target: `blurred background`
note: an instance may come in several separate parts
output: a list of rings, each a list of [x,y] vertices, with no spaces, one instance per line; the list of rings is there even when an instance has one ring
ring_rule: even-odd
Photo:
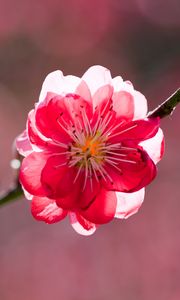
[[[138,214],[125,221],[115,221],[102,227],[91,237],[80,236],[73,231],[67,220],[51,226],[34,220],[30,213],[29,202],[23,199],[0,208],[0,300],[7,300],[131,300],[180,300],[180,161],[179,157],[180,149],[179,127],[180,123],[180,107],[178,107],[173,116],[161,121],[166,138],[166,152],[163,159],[158,166],[159,172],[157,179],[147,188],[145,201]],[[120,75],[125,79],[132,81],[136,89],[141,91],[147,97],[150,111],[178,88],[180,81],[180,0],[125,0],[87,0],[0,0],[0,191],[8,188],[12,182],[13,176],[9,163],[12,157],[12,144],[16,136],[24,129],[28,111],[32,108],[38,97],[42,83],[47,73],[57,69],[62,69],[65,75],[70,74],[81,76],[90,65],[100,64],[110,69],[113,76]]]

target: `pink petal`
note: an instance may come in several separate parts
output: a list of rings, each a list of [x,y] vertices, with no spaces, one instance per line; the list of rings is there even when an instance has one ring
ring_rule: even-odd
[[[75,91],[75,94],[79,95],[81,97],[86,101],[92,105],[92,102],[91,93],[88,86],[84,80],[81,80]]]
[[[135,90],[131,82],[127,81],[123,81],[121,77],[120,76],[116,76],[118,77],[113,78],[112,82],[114,89],[115,92],[126,92],[131,94],[133,98],[134,106],[134,120],[140,119],[144,119],[146,117],[147,113],[147,101],[143,94]]]
[[[31,211],[33,216],[36,220],[43,221],[49,224],[55,223],[60,221],[66,217],[67,213],[68,212],[62,209],[57,206],[55,201],[46,197],[33,197],[31,204]]]
[[[102,224],[110,222],[114,217],[116,209],[117,201],[116,195],[115,192],[108,191],[102,188],[100,192],[96,197],[94,201],[87,209],[83,210],[80,211],[80,213],[84,218],[93,223],[98,224]]]
[[[159,162],[162,157],[164,153],[164,137],[163,132],[159,127],[159,129],[156,135],[150,139],[147,140],[140,143],[144,150],[146,150],[148,154],[154,162],[155,164]]]
[[[132,94],[128,92],[124,91],[121,91],[114,93],[112,98],[113,102],[113,110],[117,111],[116,112],[117,117],[120,117],[124,119],[125,120],[130,121],[133,119],[134,113],[134,100]]]
[[[116,218],[125,219],[136,213],[139,209],[143,202],[145,193],[145,189],[143,188],[137,192],[129,193],[116,192],[117,200],[117,205],[116,212],[115,216]]]
[[[139,120],[128,122],[119,127],[115,130],[112,133],[109,137],[109,142],[114,143],[125,141],[123,140],[136,141],[136,143],[138,143],[144,140],[146,140],[154,136],[157,132],[159,128],[159,119],[157,118],[152,118],[154,119],[140,120]]]
[[[42,169],[43,169],[46,163],[47,158],[47,154],[34,152],[28,156],[23,159],[22,164],[20,169],[20,173],[19,177],[20,181],[23,186],[30,194],[38,196],[45,196],[45,193],[40,180],[41,176]]]
[[[92,235],[96,230],[97,226],[94,224],[86,220],[81,216],[79,216],[79,214],[77,219],[77,215],[78,214],[70,212],[72,213],[69,213],[70,221],[72,226],[76,232],[82,235],[89,236],[87,235]]]
[[[104,106],[110,99],[112,104],[112,100],[111,100],[113,92],[113,87],[110,85],[105,85],[97,89],[93,97],[93,107],[94,111],[99,105],[99,108],[102,112],[102,107],[100,106]]]
[[[32,148],[31,143],[30,145],[29,139],[27,135],[27,131],[25,130],[24,129],[23,133],[20,134],[16,139],[16,147],[19,153],[23,156],[27,156],[33,151]]]
[[[92,117],[92,103],[85,100],[80,96],[76,94],[67,94],[65,98],[64,96],[64,103],[66,108],[69,115],[69,119],[67,119],[67,123],[70,123],[70,121],[78,127],[79,121],[80,123],[80,129],[81,131],[83,127],[84,128],[83,113],[83,112],[85,113],[89,121]]]
[[[150,183],[155,177],[157,172],[155,165],[146,152],[139,148],[135,152],[131,151],[127,153],[127,157],[123,161],[123,157],[119,163],[116,168],[109,164],[106,165],[106,170],[112,181],[108,180],[101,180],[106,189],[111,190],[122,192],[133,192],[138,190],[144,187]],[[129,161],[133,161],[135,163],[127,162]]]
[[[88,69],[85,73],[82,78],[87,84],[91,92],[91,95],[94,95],[97,90],[101,87],[107,85],[112,85],[112,80],[111,75],[109,70],[101,66],[97,65],[98,66],[93,66]]]

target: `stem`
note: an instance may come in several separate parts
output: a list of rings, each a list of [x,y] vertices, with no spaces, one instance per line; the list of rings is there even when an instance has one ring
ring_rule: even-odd
[[[21,187],[19,183],[17,183],[17,184],[7,191],[6,191],[0,195],[0,206],[4,205],[5,204],[12,202],[18,199],[20,199],[20,196],[24,195],[23,194],[22,188]]]
[[[159,117],[161,119],[167,116],[172,114],[178,103],[180,103],[180,88],[179,88],[166,100],[156,108],[152,111],[149,112],[147,116],[149,118],[154,118]]]

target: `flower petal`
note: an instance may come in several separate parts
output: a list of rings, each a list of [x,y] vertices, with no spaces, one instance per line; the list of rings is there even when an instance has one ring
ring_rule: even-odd
[[[38,196],[45,196],[45,192],[42,186],[40,178],[41,178],[41,173],[46,163],[47,158],[47,154],[40,152],[41,153],[33,152],[28,156],[24,158],[21,165],[19,178],[21,183],[28,193]]]
[[[115,93],[114,93],[112,98],[113,102],[113,110],[117,111],[116,112],[117,117],[120,117],[124,119],[125,120],[130,121],[133,119],[134,113],[134,100],[132,94],[126,91],[120,91]]]
[[[81,97],[86,101],[92,105],[92,101],[91,94],[90,90],[87,84],[84,80],[81,80],[75,91],[75,94],[79,95]]]
[[[150,183],[155,177],[157,172],[155,165],[146,152],[139,148],[136,150],[127,152],[127,157],[123,158],[119,161],[119,164],[114,166],[113,163],[108,163],[106,166],[106,170],[111,180],[105,179],[107,180],[101,180],[106,189],[115,191],[124,192],[134,192],[144,187]]]
[[[52,72],[46,77],[42,86],[41,92],[39,98],[39,102],[41,102],[45,99],[48,92],[50,92],[54,93],[58,95],[64,95],[68,93],[74,93],[80,83],[81,79],[78,77],[70,75],[64,76],[62,72],[63,71],[58,70],[53,72]]]
[[[75,168],[71,167],[68,167],[67,164],[66,157],[62,155],[56,155],[49,157],[42,172],[41,178],[42,184],[47,194],[50,198],[63,198],[72,193],[72,190],[75,194],[77,187],[80,189],[78,179],[74,184],[74,180],[76,176],[76,172]]]
[[[83,210],[80,211],[80,213],[84,218],[93,223],[98,224],[102,224],[110,222],[114,217],[116,209],[117,201],[116,195],[115,192],[105,190],[103,187],[100,192],[96,197],[94,201],[87,209]]]
[[[147,114],[147,101],[144,95],[139,92],[135,90],[131,82],[129,81],[123,81],[121,77],[120,76],[116,76],[118,77],[113,78],[112,82],[114,89],[115,92],[126,92],[132,95],[134,104],[134,120],[141,119],[145,118]]]
[[[154,119],[139,120],[128,122],[124,124],[123,124],[115,130],[113,131],[109,137],[109,142],[114,143],[121,142],[127,140],[131,141],[135,141],[136,143],[140,143],[141,141],[146,140],[154,136],[157,132],[158,131],[160,122],[159,123],[159,118],[152,118]]]
[[[103,86],[108,85],[112,85],[112,81],[111,74],[109,70],[101,66],[97,65],[98,66],[93,66],[88,69],[84,74],[82,78],[87,84],[91,92],[92,97],[98,89]]]
[[[133,97],[134,95],[134,120],[141,119],[145,118],[147,115],[148,108],[147,105],[147,101],[144,95],[139,92],[134,90]]]
[[[114,92],[119,92],[122,88],[123,80],[121,76],[117,76],[113,78],[112,81],[113,89],[114,87]]]
[[[93,109],[95,110],[97,108],[102,112],[103,110],[103,106],[104,108],[106,104],[109,101],[110,105],[112,108],[112,102],[111,97],[112,98],[113,91],[113,87],[110,85],[105,85],[97,89],[93,97]],[[109,109],[106,109],[106,114],[108,110]],[[110,102],[109,100],[111,100]],[[105,115],[105,112],[104,113]]]
[[[144,199],[145,191],[145,189],[143,188],[137,192],[129,193],[116,192],[117,200],[117,205],[115,217],[118,218],[122,219],[126,219],[137,212],[142,204]]]
[[[19,153],[23,156],[28,156],[33,150],[28,137],[27,132],[25,129],[16,139],[16,147]]]
[[[31,143],[32,149],[37,152],[41,152],[43,150],[56,152],[60,152],[61,151],[59,146],[52,141],[52,139],[46,137],[37,129],[35,119],[35,110],[31,110],[28,116],[27,125],[27,127],[29,139]]]
[[[140,143],[144,150],[146,150],[148,154],[154,162],[156,164],[160,161],[164,153],[164,136],[162,131],[159,127],[159,129],[156,135],[150,139],[147,140]]]
[[[64,210],[57,206],[55,201],[46,197],[33,197],[31,204],[31,211],[33,216],[36,220],[43,221],[49,224],[55,223],[60,221],[66,217],[67,213],[68,212]]]
[[[87,235],[92,235],[96,230],[97,226],[94,224],[86,220],[81,216],[78,214],[71,212],[70,214],[69,212],[70,221],[72,226],[76,232],[82,235],[89,236]]]
[[[53,72],[52,72],[48,74],[43,83],[39,98],[39,102],[43,101],[45,99],[48,92],[52,92],[60,95],[63,93],[64,87],[64,77],[62,72],[58,70]]]
[[[43,102],[39,105],[37,106],[35,114],[35,119],[36,125],[39,131],[46,137],[56,141],[57,140],[61,142],[66,142],[71,139],[70,138],[67,132],[61,127],[59,123],[60,121],[59,119],[62,114],[66,121],[67,119],[68,121],[69,117],[66,107],[64,103],[64,97],[52,94],[53,93],[48,93],[46,99],[45,97],[45,102]]]

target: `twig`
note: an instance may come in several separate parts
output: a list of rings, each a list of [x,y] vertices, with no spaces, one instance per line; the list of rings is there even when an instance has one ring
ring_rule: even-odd
[[[178,103],[180,103],[180,89],[177,89],[171,96],[156,108],[152,111],[148,113],[147,117],[149,118],[153,118],[160,117],[161,119],[167,116],[172,114]]]
[[[23,192],[20,184],[18,182],[17,184],[12,187],[12,188],[7,191],[3,192],[0,196],[0,206],[1,206],[14,201],[21,198],[19,197],[23,195]]]

